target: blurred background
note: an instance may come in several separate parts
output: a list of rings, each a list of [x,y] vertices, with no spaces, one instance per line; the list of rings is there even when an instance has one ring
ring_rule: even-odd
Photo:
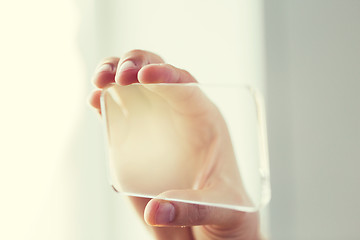
[[[188,70],[202,83],[235,83],[250,84],[260,89],[266,98],[273,202],[263,212],[263,230],[270,239],[360,239],[360,206],[359,175],[360,159],[360,18],[360,1],[354,0],[266,0],[203,0],[191,1],[97,0],[29,1],[0,1],[0,77],[1,85],[0,104],[2,111],[0,125],[0,225],[0,239],[151,239],[124,199],[114,193],[108,183],[106,168],[106,152],[101,121],[87,105],[86,98],[93,87],[90,82],[93,70],[102,58],[108,56],[119,56],[134,48],[146,49],[158,53],[169,63]]]

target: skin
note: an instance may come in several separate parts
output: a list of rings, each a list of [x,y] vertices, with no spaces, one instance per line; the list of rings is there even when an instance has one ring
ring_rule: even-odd
[[[215,192],[224,194],[245,204],[251,205],[237,172],[233,171],[235,162],[232,146],[226,124],[217,108],[198,89],[191,92],[185,90],[175,91],[165,91],[149,86],[150,91],[153,91],[166,101],[170,109],[173,109],[177,127],[183,135],[184,141],[191,142],[191,149],[194,154],[200,153],[207,155],[211,155],[213,159],[208,169],[206,166],[190,190],[173,190],[162,193],[159,197],[191,196],[201,199],[211,199],[211,195]],[[142,218],[156,239],[162,240],[169,239],[197,240],[214,239],[230,239],[245,240],[262,239],[260,234],[258,213],[249,213],[232,210],[201,205],[183,203],[158,199],[152,199],[128,197],[138,213]],[[161,57],[153,53],[140,50],[134,50],[127,53],[122,58],[112,57],[104,59],[99,65],[94,75],[93,82],[98,89],[91,93],[89,100],[92,107],[101,115],[100,102],[100,96],[103,88],[112,83],[127,85],[134,83],[140,83],[144,85],[152,83],[188,83],[197,82],[191,74],[186,71],[164,63]],[[231,178],[231,185],[221,177],[224,170],[228,174],[227,178]],[[204,137],[193,142],[193,135]]]

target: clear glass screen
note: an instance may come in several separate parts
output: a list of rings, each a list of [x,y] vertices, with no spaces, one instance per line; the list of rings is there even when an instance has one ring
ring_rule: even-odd
[[[269,170],[268,165],[265,121],[261,98],[256,91],[246,86],[232,85],[170,84],[135,84],[124,86],[113,84],[104,90],[102,96],[102,111],[105,121],[109,154],[109,171],[111,184],[115,190],[126,195],[150,198],[158,198],[189,203],[202,204],[250,212],[255,211],[267,204],[270,198]]]

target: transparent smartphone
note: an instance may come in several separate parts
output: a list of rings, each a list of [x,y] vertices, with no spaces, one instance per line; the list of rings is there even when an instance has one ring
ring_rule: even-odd
[[[101,99],[101,108],[106,128],[109,153],[109,172],[111,184],[115,190],[126,195],[150,198],[158,198],[189,203],[202,204],[250,212],[258,210],[270,201],[270,188],[265,121],[261,98],[254,90],[248,87],[235,85],[228,86],[218,85],[184,84],[135,84],[124,86],[113,84],[104,90]]]

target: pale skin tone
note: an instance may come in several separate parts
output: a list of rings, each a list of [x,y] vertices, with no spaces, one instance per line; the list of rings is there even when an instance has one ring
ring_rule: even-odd
[[[226,239],[249,240],[262,239],[260,234],[258,213],[247,213],[234,210],[211,207],[203,205],[188,204],[172,201],[166,201],[159,199],[151,199],[130,197],[130,200],[138,213],[144,220],[156,239],[162,240],[169,239],[197,240],[214,239]],[[180,91],[174,92],[151,89],[164,99],[175,112],[179,113],[177,119],[185,138],[187,137],[187,132],[201,131],[201,142],[194,142],[194,149],[201,149],[205,154],[210,153],[215,156],[214,161],[223,162],[221,169],[216,167],[209,171],[205,170],[201,177],[199,178],[195,189],[182,191],[178,190],[164,192],[159,196],[170,197],[182,194],[192,195],[203,199],[210,198],[214,192],[222,191],[222,194],[226,195],[245,203],[249,201],[237,174],[233,173],[231,186],[218,176],[224,168],[231,168],[234,157],[231,144],[226,125],[221,115],[211,102],[200,92],[192,92]],[[99,65],[95,72],[93,80],[95,85],[98,89],[91,94],[89,101],[91,105],[101,116],[100,103],[100,96],[103,89],[110,83],[116,83],[120,85],[128,85],[134,83],[146,84],[157,83],[188,83],[197,82],[193,76],[186,71],[164,63],[161,57],[153,53],[140,50],[134,50],[127,53],[122,58],[112,57],[104,59]],[[201,112],[201,122],[192,120],[194,115],[198,116]]]

